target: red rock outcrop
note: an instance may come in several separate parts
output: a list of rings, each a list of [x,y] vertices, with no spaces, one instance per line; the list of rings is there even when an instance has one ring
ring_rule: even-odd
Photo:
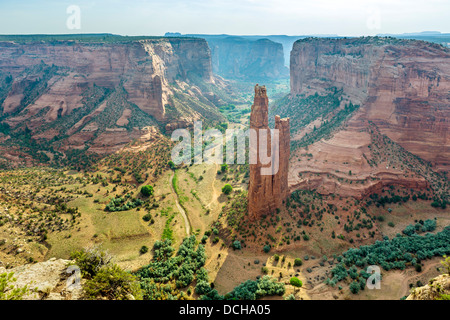
[[[308,110],[296,110],[295,102],[317,93],[325,97],[332,86],[342,91],[337,110],[342,110],[350,101],[361,106],[356,111],[350,114],[341,125],[331,128],[330,134],[313,141],[307,146],[293,150],[290,163],[289,182],[291,190],[302,188],[316,191],[322,194],[335,194],[360,198],[389,185],[396,185],[411,189],[431,189],[444,196],[449,190],[448,180],[442,173],[450,169],[450,63],[450,50],[435,44],[420,41],[373,37],[349,39],[305,39],[296,42],[291,53],[291,98],[301,99],[286,105],[284,109],[294,113]],[[325,125],[337,112],[322,115],[293,134],[293,141]]]
[[[345,39],[306,39],[295,42],[291,55],[291,95],[308,94],[326,88],[333,87],[342,88],[351,101],[362,106],[355,118],[360,119],[359,123],[364,126],[366,121],[370,121],[378,127],[380,131],[412,153],[432,163],[439,170],[447,172],[450,168],[450,50],[439,45],[420,41],[373,37]]]
[[[250,163],[250,175],[248,191],[248,209],[250,221],[254,221],[262,216],[270,213],[281,207],[283,201],[288,195],[288,171],[290,151],[290,138],[289,119],[281,119],[277,115],[275,119],[275,129],[278,129],[279,139],[278,143],[275,142],[273,150],[271,152],[271,136],[268,124],[268,99],[265,86],[255,85],[255,92],[254,103],[252,106],[250,120],[250,129],[254,129],[256,133],[256,144],[250,144],[250,154],[257,155],[256,163]],[[260,158],[266,156],[261,154],[260,136],[265,133],[267,137],[267,156],[271,158],[271,162],[266,165]],[[273,174],[261,173],[265,169],[273,172]],[[278,161],[278,166],[275,164],[277,152],[279,154]]]

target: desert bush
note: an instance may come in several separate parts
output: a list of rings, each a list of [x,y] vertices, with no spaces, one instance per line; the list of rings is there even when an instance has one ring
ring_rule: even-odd
[[[301,266],[303,263],[301,259],[300,258],[296,258],[294,261],[294,266]]]
[[[239,240],[235,240],[233,243],[233,249],[237,250],[241,250],[242,248],[241,242]]]
[[[23,296],[24,296],[30,292],[27,286],[21,287],[17,287],[13,285],[16,280],[14,277],[14,273],[12,272],[8,273],[6,272],[0,274],[0,300],[22,300]]]
[[[233,189],[231,185],[230,184],[226,184],[222,189],[222,192],[227,195],[230,194]]]
[[[292,277],[290,280],[290,284],[294,286],[295,287],[302,287],[302,281],[296,277]]]
[[[125,271],[116,265],[110,265],[100,268],[99,270],[93,277],[93,278],[87,281],[84,286],[84,292],[87,299],[103,299],[105,298],[111,300],[137,300],[142,299],[142,293],[139,282],[137,281],[136,277]]]
[[[148,197],[152,195],[153,195],[154,191],[153,186],[147,185],[141,187],[141,194],[146,197]]]
[[[82,276],[88,279],[90,279],[95,276],[98,271],[103,267],[111,265],[113,257],[109,253],[105,251],[100,250],[99,247],[92,247],[86,248],[79,251],[75,251],[71,253],[70,257],[76,261],[76,264],[80,269]]]

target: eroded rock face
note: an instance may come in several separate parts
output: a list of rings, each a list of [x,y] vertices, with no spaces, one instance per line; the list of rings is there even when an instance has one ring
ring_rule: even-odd
[[[291,53],[291,95],[306,94],[329,87],[343,88],[345,93],[353,103],[359,103],[362,107],[356,118],[363,127],[365,122],[370,121],[378,127],[381,132],[410,152],[432,163],[439,170],[447,172],[450,168],[450,137],[449,133],[450,123],[450,50],[438,45],[421,41],[377,38],[379,37],[368,38],[338,39],[304,39],[296,42]]]
[[[281,44],[267,39],[252,40],[241,37],[232,36],[224,38],[217,36],[204,36],[211,48],[213,72],[227,78],[249,79],[249,80],[258,78],[277,79],[288,76],[288,70],[284,63],[283,48]]]
[[[410,294],[405,300],[442,300],[442,295],[450,295],[450,274],[444,274],[432,279],[431,279],[427,285],[413,289]]]
[[[48,105],[53,109],[62,109],[62,114],[69,113],[75,108],[80,107],[80,94],[85,87],[95,85],[102,87],[113,88],[122,83],[128,94],[128,100],[136,104],[144,111],[162,121],[165,113],[164,105],[168,103],[168,96],[170,92],[168,84],[178,79],[186,79],[190,73],[195,74],[208,84],[213,82],[210,52],[206,42],[201,39],[156,39],[152,40],[131,41],[126,43],[74,43],[63,41],[52,43],[28,43],[24,44],[5,42],[0,43],[0,69],[3,73],[12,75],[15,80],[13,87],[5,101],[3,113],[13,112],[19,107],[22,91],[32,79],[17,79],[24,70],[40,63],[68,68],[69,74],[53,78],[48,93],[36,101],[34,108],[42,108]]]
[[[21,288],[25,286],[30,290],[29,294],[24,296],[24,300],[74,300],[81,299],[82,293],[82,287],[75,288],[75,286],[69,287],[66,284],[66,280],[72,274],[66,272],[70,262],[70,260],[59,259],[51,258],[50,260],[33,264],[29,264],[17,267],[11,269],[7,269],[0,267],[0,274],[5,272],[9,273],[12,272],[17,280],[11,284],[16,287]]]
[[[255,85],[255,92],[254,103],[252,106],[250,120],[250,128],[255,130],[257,138],[257,144],[250,146],[250,154],[257,154],[257,163],[250,164],[250,176],[248,192],[248,206],[249,218],[252,222],[264,215],[274,212],[277,208],[281,208],[282,203],[288,195],[288,170],[290,150],[290,146],[289,119],[281,119],[277,115],[275,119],[275,129],[278,129],[279,135],[279,143],[274,143],[273,154],[271,151],[271,139],[270,130],[268,124],[268,99],[265,86],[261,86]],[[265,134],[267,137],[267,155],[272,158],[271,163],[265,164],[261,157],[266,157],[261,153],[260,136]],[[262,170],[270,170],[272,164],[276,161],[274,156],[279,153],[278,170],[276,170],[276,165],[272,165],[272,170],[275,174],[262,174]]]
[[[224,80],[213,77],[210,50],[205,39],[179,38],[165,38],[126,40],[117,37],[117,41],[104,41],[100,38],[94,41],[63,40],[47,41],[0,42],[0,117],[11,129],[11,133],[29,131],[32,138],[42,144],[50,144],[53,149],[63,153],[74,149],[101,154],[115,152],[133,139],[139,139],[145,132],[144,128],[150,126],[159,127],[163,132],[167,125],[169,133],[174,128],[187,126],[195,120],[214,121],[225,120],[215,105],[223,103],[211,90],[210,86],[226,87]],[[1,153],[9,154],[12,150],[3,151],[0,146]]]

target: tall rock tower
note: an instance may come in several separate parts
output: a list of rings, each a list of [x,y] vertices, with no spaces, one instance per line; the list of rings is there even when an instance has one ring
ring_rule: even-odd
[[[282,119],[277,115],[275,118],[275,129],[278,129],[279,136],[278,143],[274,140],[273,153],[271,155],[271,136],[268,124],[268,99],[265,86],[259,86],[258,83],[255,87],[255,92],[254,103],[251,108],[250,125],[250,129],[254,129],[257,135],[256,144],[250,144],[250,153],[257,155],[257,159],[256,163],[250,164],[250,176],[248,194],[248,204],[249,220],[254,221],[262,216],[270,213],[281,207],[283,201],[288,195],[288,168],[290,152],[290,135],[289,118]],[[262,175],[260,171],[271,167],[271,163],[265,164],[261,163],[261,158],[265,156],[261,154],[260,136],[266,132],[267,140],[267,156],[271,157],[273,163],[276,159],[276,154],[279,153],[278,166],[278,171],[271,175]]]

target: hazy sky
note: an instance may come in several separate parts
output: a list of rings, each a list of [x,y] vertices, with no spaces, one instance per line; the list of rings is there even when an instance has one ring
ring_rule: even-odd
[[[69,0],[0,0],[0,34],[61,33],[96,33],[103,32],[127,35],[162,35],[166,32],[197,33],[217,34],[221,33],[246,35],[255,34],[283,34],[292,35],[315,34],[335,34],[351,36],[372,35],[379,33],[398,33],[424,31],[433,31],[450,32],[450,0],[292,0],[127,0]],[[73,4],[80,9],[79,21],[73,13],[67,14],[67,8]],[[69,24],[72,28],[80,22],[79,29],[69,29],[66,21],[71,18]]]

